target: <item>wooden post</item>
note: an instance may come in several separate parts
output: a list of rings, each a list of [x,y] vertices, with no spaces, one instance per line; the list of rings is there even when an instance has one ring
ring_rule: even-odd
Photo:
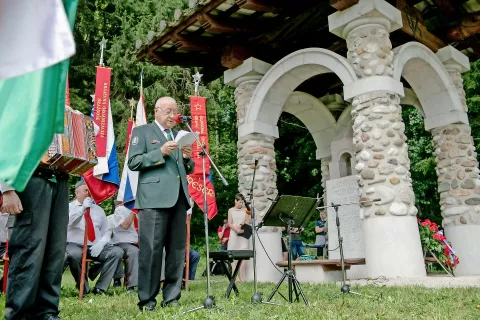
[[[185,262],[186,260],[185,267],[185,290],[188,290],[189,276],[189,262],[190,240],[190,228],[191,214],[189,214],[187,215],[186,238],[186,255]]]
[[[88,241],[88,225],[85,221],[85,223],[84,242],[82,251],[81,270],[80,280],[79,289],[79,297],[77,297],[81,300],[83,299],[84,287],[85,278],[86,266],[86,259],[87,253],[88,247],[87,249]],[[90,208],[86,208],[86,212],[90,213]]]

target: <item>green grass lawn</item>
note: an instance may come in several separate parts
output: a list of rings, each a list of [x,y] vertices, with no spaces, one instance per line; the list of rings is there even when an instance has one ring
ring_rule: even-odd
[[[237,297],[232,295],[229,299],[224,298],[228,283],[225,277],[217,276],[212,277],[212,290],[218,305],[226,310],[203,310],[186,315],[180,313],[201,304],[206,295],[206,282],[204,277],[198,277],[197,281],[190,282],[190,290],[182,292],[181,307],[161,309],[153,313],[140,313],[137,308],[137,297],[124,293],[122,289],[110,289],[107,296],[88,295],[84,300],[78,300],[74,282],[68,269],[64,275],[62,286],[61,315],[62,319],[171,319],[177,318],[186,319],[347,319],[480,319],[480,290],[476,288],[436,289],[428,289],[421,287],[382,287],[374,285],[354,288],[356,291],[377,297],[381,292],[383,297],[379,302],[350,294],[343,298],[329,299],[332,295],[339,292],[339,287],[334,284],[322,285],[301,284],[311,305],[305,306],[303,302],[288,304],[278,295],[272,300],[284,306],[254,305],[249,303],[253,290],[253,283],[237,283],[241,294]],[[259,284],[259,291],[264,293],[265,300],[274,288],[274,284]],[[6,299],[1,295],[0,303],[2,310]],[[197,271],[197,277],[203,272],[205,263]],[[284,284],[281,291],[286,294],[288,287]]]

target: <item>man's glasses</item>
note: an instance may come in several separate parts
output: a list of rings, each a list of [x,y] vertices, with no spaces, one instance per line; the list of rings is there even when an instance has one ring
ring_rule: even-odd
[[[167,115],[171,116],[175,116],[176,112],[173,110],[171,110],[167,111],[161,108],[156,108],[159,109]]]

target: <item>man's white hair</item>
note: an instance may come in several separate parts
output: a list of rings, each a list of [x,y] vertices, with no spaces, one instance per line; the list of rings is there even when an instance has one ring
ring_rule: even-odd
[[[161,97],[156,101],[155,108],[160,108],[164,105],[169,105],[173,104],[177,105],[176,100],[170,97]]]

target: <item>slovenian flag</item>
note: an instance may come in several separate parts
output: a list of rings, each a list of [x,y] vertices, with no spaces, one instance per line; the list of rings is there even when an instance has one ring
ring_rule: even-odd
[[[128,123],[126,143],[126,156],[123,169],[117,200],[123,202],[124,206],[133,211],[134,206],[136,193],[138,184],[138,171],[131,171],[128,167],[129,150],[128,149],[130,142],[131,133],[134,127],[140,126],[146,124],[147,124],[147,120],[144,101],[143,92],[142,88],[140,88],[140,97],[136,109],[136,116],[135,123],[131,118]]]
[[[111,197],[117,192],[119,184],[119,172],[116,147],[111,109],[109,103],[108,109],[107,140],[106,159],[101,159],[99,156],[99,162],[96,166],[85,173],[83,177],[89,189],[89,191],[95,203],[99,204]],[[95,130],[95,134],[98,135],[98,129],[96,126]],[[92,118],[94,114],[94,107],[92,107]]]

